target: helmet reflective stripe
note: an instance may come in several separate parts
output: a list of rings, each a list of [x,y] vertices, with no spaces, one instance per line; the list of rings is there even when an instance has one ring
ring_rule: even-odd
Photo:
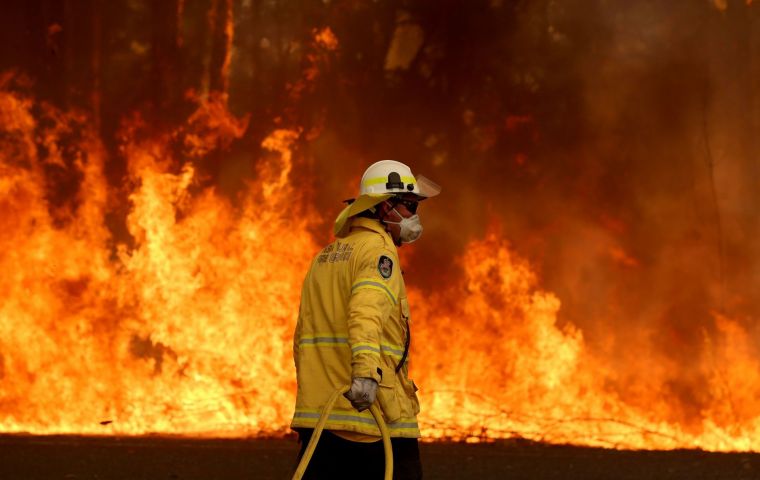
[[[388,181],[388,177],[378,177],[363,181],[363,185],[370,186],[389,182]],[[416,183],[416,179],[411,176],[402,176],[400,180],[406,184],[412,184]]]
[[[363,176],[360,185],[360,195],[371,194],[395,194],[404,192],[418,194],[420,193],[416,180],[410,168],[406,165],[400,162],[393,160],[381,160],[368,167]]]

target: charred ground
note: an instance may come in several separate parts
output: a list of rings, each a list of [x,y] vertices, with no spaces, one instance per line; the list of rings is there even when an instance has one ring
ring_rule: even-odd
[[[287,479],[293,467],[297,448],[296,439],[210,440],[206,439],[89,437],[69,436],[36,437],[32,436],[0,436],[0,478],[8,480],[142,480],[164,479],[181,480]],[[760,453],[713,453],[695,450],[661,451],[625,451],[567,446],[557,446],[519,441],[482,444],[451,443],[441,442],[423,444],[421,452],[427,479],[522,479],[529,480],[616,479],[626,480],[647,479],[698,480],[702,479],[749,480],[760,476]]]

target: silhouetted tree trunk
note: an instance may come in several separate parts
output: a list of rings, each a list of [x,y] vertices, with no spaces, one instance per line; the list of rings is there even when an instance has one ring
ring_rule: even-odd
[[[234,30],[233,17],[233,0],[211,0],[210,6],[207,13],[207,29],[205,37],[201,79],[201,93],[205,95],[213,91],[227,93],[229,86],[229,71]]]
[[[177,15],[180,10],[179,5],[179,0],[163,0],[159,2],[150,2],[153,14],[152,29],[152,63],[151,68],[152,86],[152,98],[154,106],[163,111],[169,106],[173,105],[181,98],[182,92],[180,81],[180,53],[177,40],[179,32]]]
[[[258,104],[258,100],[262,91],[261,70],[263,67],[261,57],[261,42],[262,38],[261,19],[261,5],[259,0],[251,0],[250,5],[250,20],[253,33],[253,41],[251,47],[252,79],[251,77],[251,93],[246,102],[249,109],[255,108]]]
[[[93,119],[96,131],[101,132],[101,108],[102,100],[101,77],[102,39],[102,19],[101,8],[97,0],[94,0],[92,6],[91,16],[92,28],[92,53],[91,57],[92,79],[91,104]]]
[[[229,75],[234,31],[233,16],[233,0],[213,0],[209,18],[212,45],[209,72],[208,89],[226,94],[229,88]]]

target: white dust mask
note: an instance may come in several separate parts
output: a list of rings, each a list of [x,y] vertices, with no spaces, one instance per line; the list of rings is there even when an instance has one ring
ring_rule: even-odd
[[[393,210],[401,217],[401,221],[395,222],[386,220],[385,223],[390,224],[398,224],[400,227],[399,240],[403,243],[408,244],[414,242],[422,235],[423,227],[417,214],[415,214],[405,219],[395,208]]]

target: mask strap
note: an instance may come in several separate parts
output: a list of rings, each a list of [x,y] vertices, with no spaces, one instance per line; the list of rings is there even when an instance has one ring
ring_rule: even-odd
[[[395,208],[395,206],[391,204],[388,200],[385,200],[385,203],[387,203],[391,206],[391,210],[388,212],[392,211],[396,213],[399,217],[402,220],[406,219]],[[385,223],[400,225],[402,221],[392,221],[384,219],[382,221]]]
[[[400,225],[403,220],[408,219],[399,213],[394,207],[392,210],[392,211],[396,212],[396,214],[402,219],[399,221],[391,221],[385,220],[386,223],[388,223]]]

